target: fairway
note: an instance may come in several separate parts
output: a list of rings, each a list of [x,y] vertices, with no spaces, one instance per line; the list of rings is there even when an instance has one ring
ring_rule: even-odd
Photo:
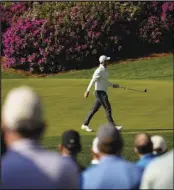
[[[173,125],[172,116],[173,103],[172,90],[172,82],[150,81],[142,81],[134,80],[136,81],[116,80],[118,81],[110,80],[131,88],[142,89],[148,88],[147,93],[118,89],[109,88],[109,96],[113,112],[113,116],[118,123],[124,126],[123,132],[145,130],[172,129]],[[92,91],[88,99],[83,98],[83,94],[87,87],[89,80],[49,79],[14,79],[12,80],[2,80],[2,100],[9,90],[13,87],[21,85],[28,85],[34,88],[41,96],[44,104],[46,121],[48,121],[48,125],[47,136],[60,135],[65,130],[71,128],[78,130],[82,134],[92,135],[89,133],[85,132],[80,129],[82,123],[93,104],[95,98]],[[91,127],[96,131],[100,125],[107,122],[103,108],[102,107],[94,117],[91,123]]]
[[[9,90],[20,85],[28,85],[34,88],[40,95],[44,105],[45,113],[45,117],[48,124],[47,131],[44,141],[45,146],[55,149],[60,141],[60,136],[63,131],[71,128],[79,131],[82,136],[83,147],[83,151],[80,155],[80,159],[83,164],[88,164],[90,160],[90,155],[89,148],[99,126],[107,122],[105,115],[104,109],[102,108],[96,113],[90,125],[95,132],[89,133],[81,130],[80,128],[86,116],[93,104],[95,98],[92,90],[88,99],[83,98],[83,94],[87,87],[89,80],[85,79],[29,79],[2,79],[2,104]],[[166,139],[170,148],[173,147],[173,93],[173,85],[172,81],[129,80],[111,80],[110,81],[126,86],[130,88],[143,89],[147,88],[149,92],[145,93],[118,89],[109,88],[108,92],[113,111],[113,116],[118,123],[124,127],[123,130],[125,145],[124,154],[127,159],[135,161],[136,157],[133,151],[133,137],[135,132],[142,131],[148,131],[152,134],[161,134],[168,139]]]
[[[133,150],[133,138],[136,132],[145,131],[149,132],[151,134],[157,134],[161,135],[166,139],[169,149],[173,148],[173,69],[172,62],[173,56],[169,56],[165,57],[155,58],[148,60],[135,61],[127,64],[117,64],[109,66],[110,81],[132,89],[143,90],[147,88],[147,93],[133,91],[121,89],[108,88],[108,93],[112,108],[113,117],[119,125],[123,125],[123,129],[122,131],[125,145],[123,155],[127,159],[133,161],[138,160]],[[2,104],[7,93],[13,88],[22,85],[27,85],[33,87],[41,96],[44,107],[45,117],[47,124],[47,131],[43,140],[44,146],[55,150],[60,142],[60,136],[64,130],[70,129],[74,129],[80,132],[83,149],[79,156],[81,163],[85,165],[89,164],[91,158],[90,153],[90,149],[92,141],[100,125],[107,123],[105,113],[103,107],[98,111],[89,125],[95,132],[89,133],[81,130],[81,126],[83,123],[86,116],[92,107],[95,99],[93,92],[93,88],[88,99],[84,99],[83,95],[88,85],[94,69],[84,71],[74,71],[67,73],[58,75],[48,76],[44,78],[29,77],[24,75],[16,74],[15,72],[11,73],[7,71],[2,71],[2,90],[1,92]]]

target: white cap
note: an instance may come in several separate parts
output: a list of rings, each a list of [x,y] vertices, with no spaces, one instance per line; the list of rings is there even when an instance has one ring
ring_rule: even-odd
[[[162,150],[161,153],[165,152],[167,149],[167,144],[163,137],[158,135],[155,135],[151,137],[151,140],[153,144],[153,148],[154,150],[160,148]]]
[[[104,55],[103,55],[99,57],[99,62],[102,63],[107,60],[111,60],[109,59],[111,58]]]
[[[95,137],[93,141],[92,147],[92,151],[97,154],[99,153],[98,146],[98,137]]]
[[[15,130],[18,125],[18,122],[21,120],[26,120],[24,119],[31,120],[42,121],[43,117],[42,112],[42,108],[40,100],[40,98],[36,92],[35,92],[30,88],[26,86],[22,86],[11,90],[8,94],[5,101],[3,108],[3,113],[2,118],[5,126],[10,129],[14,129]]]

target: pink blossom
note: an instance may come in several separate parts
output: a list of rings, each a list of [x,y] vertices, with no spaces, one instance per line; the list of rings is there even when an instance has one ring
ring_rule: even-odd
[[[153,7],[157,5],[157,2],[152,2],[152,5]]]
[[[34,52],[33,54],[28,56],[28,61],[30,62],[34,61],[34,60],[36,56],[36,54]]]
[[[162,20],[165,20],[166,18],[166,13],[163,12],[161,15]]]
[[[101,33],[100,32],[96,32],[95,35],[96,39],[97,38],[99,37]]]
[[[27,59],[22,57],[20,60],[22,64],[23,63],[26,61],[26,60]]]
[[[36,48],[38,46],[38,42],[35,42],[34,45]]]
[[[158,44],[159,42],[159,40],[155,40],[155,43]]]
[[[87,45],[82,45],[82,49],[86,49],[87,47]]]
[[[40,54],[43,55],[44,51],[42,48],[39,48]]]
[[[48,37],[47,39],[44,39],[45,44],[46,43],[50,42],[49,41]]]
[[[40,64],[44,62],[45,60],[46,59],[42,58],[38,61],[38,64]]]

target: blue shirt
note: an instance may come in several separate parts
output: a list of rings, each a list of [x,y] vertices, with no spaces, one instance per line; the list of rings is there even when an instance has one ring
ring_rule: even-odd
[[[32,141],[28,139],[23,139],[12,144],[11,147],[4,156],[1,162],[1,184],[2,189],[69,189],[79,189],[79,176],[76,164],[66,159],[63,159],[58,153],[50,151],[44,149],[39,145]]]
[[[142,156],[138,162],[135,164],[143,169],[145,169],[145,168],[151,161],[151,160],[155,158],[156,156],[151,153],[150,154],[146,154]]]
[[[142,170],[134,164],[114,155],[108,155],[110,156],[105,156],[101,159],[99,164],[93,167],[90,167],[82,173],[81,180],[81,188],[84,189],[128,189],[139,188],[140,182],[142,175]]]

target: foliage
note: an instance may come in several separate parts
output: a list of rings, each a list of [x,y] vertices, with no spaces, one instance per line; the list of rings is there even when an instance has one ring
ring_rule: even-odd
[[[149,5],[148,3],[146,6],[145,18],[144,19],[141,23],[140,25],[139,36],[144,41],[150,44],[158,44],[156,45],[162,44],[166,46],[169,44],[171,45],[172,33],[172,28],[174,23],[172,17],[173,19],[174,3],[172,2],[153,2]]]
[[[2,8],[6,14],[9,12],[9,27],[3,35],[4,54],[6,59],[5,66],[8,67],[21,68],[32,72],[47,73],[54,73],[65,70],[87,68],[94,66],[98,63],[98,56],[101,54],[106,54],[112,57],[113,60],[134,56],[138,56],[142,53],[146,53],[147,50],[151,51],[151,47],[156,47],[152,50],[154,51],[161,47],[168,50],[170,44],[172,32],[172,21],[173,7],[174,3],[164,2],[153,2],[149,3],[143,2],[67,2],[63,3],[57,2],[35,2],[30,4],[24,3],[13,3]],[[141,43],[146,45],[141,49]],[[154,45],[160,45],[159,47]]]
[[[31,7],[30,3],[24,2],[19,2],[21,3],[15,2],[5,2],[0,4],[0,21],[2,25],[2,32],[3,32],[9,27],[11,23],[16,22],[17,19],[25,12]]]

